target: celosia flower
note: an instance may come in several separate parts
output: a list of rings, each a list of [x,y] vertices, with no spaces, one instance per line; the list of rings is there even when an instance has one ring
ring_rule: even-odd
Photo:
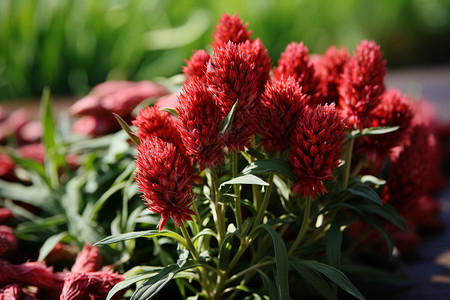
[[[12,180],[16,177],[14,173],[14,170],[15,164],[11,157],[5,154],[1,153],[0,154],[0,178],[8,180]]]
[[[0,210],[0,224],[5,224],[13,215],[12,211],[11,210],[7,208],[1,207]],[[1,161],[0,164],[1,166]]]
[[[19,285],[15,284],[10,284],[12,285],[7,285],[1,288],[0,291],[0,300],[10,300],[21,299],[23,293],[21,288]]]
[[[0,256],[2,256],[6,254],[9,254],[17,250],[18,246],[18,241],[14,233],[14,229],[11,227],[4,225],[0,225]]]
[[[323,100],[327,103],[331,103],[333,102],[338,103],[339,96],[337,88],[338,86],[341,74],[343,72],[343,68],[350,56],[346,48],[342,47],[338,49],[334,46],[330,46],[327,50],[324,55],[317,59],[314,64],[316,72],[321,80],[320,83],[320,91],[323,97]]]
[[[117,283],[123,281],[124,277],[118,273],[106,272],[93,272],[89,273],[69,273],[64,280],[64,284],[60,298],[60,300],[83,300],[87,299],[98,300],[106,299],[109,292]],[[111,299],[122,299],[124,291],[117,294]]]
[[[98,247],[87,244],[85,244],[82,250],[78,255],[75,262],[71,268],[71,272],[76,273],[85,273],[99,271],[102,266],[103,262],[102,257],[99,252]]]
[[[190,215],[195,213],[189,208],[194,197],[191,192],[192,180],[194,171],[187,158],[178,152],[177,147],[170,143],[166,142],[155,136],[151,136],[141,141],[137,149],[136,165],[138,170],[136,172],[136,179],[139,189],[143,194],[143,198],[151,211],[161,214],[161,219],[158,225],[160,231],[170,217],[178,227],[182,221],[192,219]]]
[[[58,242],[48,255],[45,257],[45,261],[47,265],[54,265],[63,261],[71,261],[75,260],[76,256],[77,256],[78,248],[77,246]]]
[[[215,48],[222,46],[230,41],[237,44],[243,43],[250,39],[251,31],[247,29],[248,24],[243,24],[236,14],[232,16],[224,13],[220,19],[218,20],[218,24],[216,25],[216,29],[213,34],[213,38],[214,42],[212,47]]]
[[[367,136],[362,139],[358,139],[356,147],[360,149],[356,151],[362,151],[368,154],[373,153],[374,158],[377,160],[381,157],[389,155],[394,147],[404,144],[409,132],[411,123],[413,116],[413,109],[410,102],[398,90],[389,90],[382,94],[380,103],[372,110],[371,127],[386,126],[398,126],[399,128],[392,132],[380,135]]]
[[[345,126],[335,110],[334,104],[331,104],[303,110],[304,114],[299,119],[291,137],[291,149],[289,159],[291,165],[295,176],[294,192],[298,194],[310,195],[314,198],[319,194],[325,194],[327,191],[322,182],[333,178],[332,172],[338,165],[342,149],[342,145],[345,133]]]
[[[120,125],[112,114],[108,113],[101,115],[88,115],[84,116],[79,119],[73,124],[71,129],[74,133],[82,135],[88,135],[96,137],[98,136],[102,136],[120,129]]]
[[[56,289],[57,279],[51,267],[48,267],[43,264],[39,262],[26,262],[22,264],[18,265],[12,265],[5,262],[0,262],[0,285],[14,284],[18,284],[22,286],[32,286],[48,290]]]
[[[206,164],[210,167],[214,167],[224,162],[224,141],[223,137],[219,132],[219,128],[222,118],[216,100],[206,86],[197,80],[193,80],[188,83],[186,83],[178,98],[179,102],[177,109],[179,119],[178,128],[184,145],[188,155],[192,156],[199,163],[200,169],[204,169]]]
[[[182,71],[186,76],[186,82],[196,78],[202,83],[206,83],[206,78],[205,74],[207,66],[207,62],[209,61],[210,57],[209,53],[204,50],[196,50],[189,60],[190,61],[186,60],[186,66],[182,67]]]
[[[258,90],[258,94],[263,93],[266,84],[270,79],[270,70],[272,69],[272,65],[271,60],[268,54],[268,50],[265,47],[259,38],[252,41],[249,40],[239,45],[240,50],[250,54],[255,65],[257,80]]]
[[[32,159],[41,164],[45,163],[44,162],[46,152],[44,145],[40,143],[33,143],[35,144],[31,144],[23,146],[18,149],[19,155],[24,158],[31,159]]]
[[[254,126],[256,132],[263,137],[262,145],[267,153],[277,151],[281,153],[286,149],[289,144],[289,139],[296,124],[301,112],[305,105],[303,101],[305,96],[301,91],[301,89],[297,82],[292,76],[287,79],[283,79],[276,80],[271,84],[266,85],[266,89],[261,98],[261,104],[256,110]]]
[[[179,132],[177,131],[175,122],[169,113],[165,111],[160,110],[154,106],[150,107],[148,106],[140,110],[138,115],[134,121],[131,122],[138,127],[137,135],[141,140],[149,138],[151,136],[156,136],[164,141],[174,144],[181,152],[185,152],[181,139]]]
[[[371,112],[380,102],[381,96],[385,89],[384,81],[384,77],[386,73],[385,62],[382,57],[381,49],[374,42],[363,40],[356,49],[355,55],[348,59],[341,76],[341,81],[338,88],[339,96],[339,106],[342,111],[342,115],[349,126],[357,128],[365,128],[370,121],[371,117]]]
[[[242,150],[250,145],[248,140],[252,132],[248,124],[248,119],[258,103],[257,71],[250,55],[241,50],[236,44],[230,42],[223,47],[215,48],[214,53],[208,64],[206,76],[208,86],[213,95],[217,97],[218,105],[224,118],[231,110],[236,101],[238,102],[232,125],[228,133],[227,146],[230,150]]]
[[[300,43],[292,42],[286,47],[285,51],[281,54],[277,67],[273,70],[275,79],[281,79],[282,77],[286,78],[290,76],[294,77],[298,81],[303,93],[307,95],[305,100],[309,105],[314,106],[321,102],[322,102],[319,90],[320,79],[315,72],[314,65],[309,61],[308,48],[301,41]]]

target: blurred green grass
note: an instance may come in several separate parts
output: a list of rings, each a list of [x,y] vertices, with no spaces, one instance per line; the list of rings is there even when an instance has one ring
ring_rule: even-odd
[[[274,63],[290,41],[303,41],[309,47],[310,52],[321,53],[331,44],[342,45],[352,50],[363,39],[374,39],[381,46],[390,68],[450,62],[450,0],[342,0],[338,1],[322,0],[299,0],[287,1],[265,0],[194,1],[156,0],[65,0],[1,0],[0,5],[0,99],[13,99],[39,96],[47,85],[54,95],[83,95],[94,85],[109,79],[122,79],[139,80],[171,76],[179,73],[185,59],[189,58],[193,49],[208,48],[211,42],[211,35],[218,18],[225,12],[230,14],[237,13],[249,26],[253,33],[252,38],[259,37],[267,47]]]

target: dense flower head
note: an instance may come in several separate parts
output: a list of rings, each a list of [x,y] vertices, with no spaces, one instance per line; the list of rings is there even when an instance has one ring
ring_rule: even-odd
[[[309,59],[309,49],[302,43],[293,42],[289,44],[281,55],[277,66],[273,71],[275,80],[290,76],[294,77],[302,88],[302,92],[307,95],[305,100],[308,104],[313,106],[316,105],[322,101],[319,92],[320,79],[316,74],[314,66]]]
[[[189,208],[193,199],[191,190],[194,171],[188,159],[178,151],[174,145],[155,136],[151,136],[141,141],[137,149],[138,153],[136,159],[136,179],[139,189],[143,194],[143,198],[151,211],[161,214],[161,219],[158,225],[160,231],[170,217],[178,227],[183,220],[191,220],[191,215],[195,213]]]
[[[217,99],[220,110],[223,117],[227,116],[234,104],[238,101],[232,125],[228,133],[227,146],[230,149],[235,149],[240,150],[249,145],[248,139],[252,132],[248,123],[248,119],[258,103],[258,94],[257,71],[251,55],[241,50],[239,46],[231,42],[221,47],[215,48],[213,55],[208,64],[206,75],[208,88]]]
[[[265,91],[261,98],[261,103],[256,110],[255,116],[257,121],[253,124],[256,133],[260,134],[263,138],[262,145],[266,152],[270,153],[274,151],[281,153],[289,146],[289,138],[305,105],[303,101],[306,96],[302,93],[297,81],[292,77],[276,80],[271,84],[267,84]]]
[[[18,241],[14,233],[14,229],[13,228],[6,225],[0,225],[0,256],[2,256],[6,254],[9,254],[17,250],[18,246]]]
[[[384,77],[386,73],[385,62],[382,57],[382,54],[379,47],[372,41],[363,40],[357,47],[354,55],[348,59],[344,67],[338,89],[339,95],[339,106],[342,110],[342,114],[350,127],[361,128],[367,127],[367,122],[369,122],[371,112],[380,102],[381,96],[385,89],[384,81]]]
[[[406,206],[410,205],[417,199],[431,192],[435,184],[435,181],[439,181],[440,177],[440,173],[436,164],[438,158],[436,146],[433,134],[427,126],[415,126],[410,137],[410,143],[404,146],[398,157],[393,162],[389,174],[385,191],[389,196],[387,201],[399,210],[401,210]]]
[[[328,104],[333,102],[338,103],[339,96],[337,88],[340,80],[341,73],[343,72],[343,68],[350,56],[346,48],[342,47],[338,48],[333,45],[328,48],[324,54],[318,58],[314,65],[316,72],[320,79],[320,91],[324,99]]]
[[[187,154],[191,156],[199,163],[200,169],[204,169],[207,164],[210,167],[214,167],[223,163],[225,156],[223,149],[225,145],[223,135],[219,133],[222,117],[215,98],[204,84],[197,80],[193,80],[188,83],[185,83],[184,87],[178,98],[179,104],[177,107],[179,122],[177,123],[181,138],[186,149]]]
[[[186,76],[186,82],[196,78],[201,82],[204,83],[206,82],[206,78],[205,74],[207,66],[207,62],[208,62],[210,58],[210,54],[203,50],[198,50],[193,53],[190,59],[185,61],[187,65],[182,67],[182,71]]]
[[[89,244],[84,244],[82,251],[78,255],[75,262],[71,268],[71,272],[80,273],[94,272],[99,270],[102,266],[103,262],[102,256],[100,255],[99,250],[97,246],[93,246]]]
[[[154,106],[146,106],[145,108],[140,110],[138,115],[135,120],[132,121],[133,125],[137,126],[138,130],[137,135],[141,140],[149,138],[151,136],[156,136],[164,141],[169,142],[175,145],[182,152],[184,152],[184,147],[182,144],[181,138],[179,132],[177,131],[175,122],[169,113],[165,111],[161,110]]]
[[[237,44],[243,43],[250,39],[251,31],[247,29],[248,24],[243,24],[242,20],[235,14],[231,16],[225,13],[220,17],[216,26],[216,29],[213,34],[213,48],[219,47],[223,44],[226,44],[230,41]]]
[[[327,192],[321,181],[333,179],[332,171],[338,166],[345,134],[345,126],[335,109],[335,104],[321,105],[303,110],[303,115],[299,118],[290,140],[291,144],[291,149],[289,159],[291,165],[295,176],[294,193],[315,197],[319,194],[323,194]]]
[[[123,275],[111,272],[101,272],[79,273],[71,272],[64,279],[64,284],[60,298],[62,300],[81,300],[88,299],[97,300],[106,299],[109,292],[115,285],[124,279]],[[111,299],[122,299],[124,293],[118,293]]]
[[[378,105],[373,109],[370,126],[372,127],[385,126],[391,127],[398,126],[399,128],[392,132],[380,135],[375,135],[367,136],[362,139],[357,139],[357,148],[365,152],[374,153],[375,158],[385,157],[391,154],[392,150],[396,147],[404,144],[409,136],[410,129],[413,116],[413,107],[409,100],[397,90],[387,90],[381,95],[381,99]]]
[[[0,287],[9,284],[19,284],[22,286],[32,286],[46,290],[51,290],[57,288],[56,284],[58,279],[54,273],[52,268],[48,267],[43,264],[39,262],[26,262],[22,264],[18,265],[14,265],[4,262],[0,262]]]
[[[272,62],[267,50],[259,38],[252,41],[249,40],[239,45],[240,49],[245,52],[251,55],[252,60],[255,64],[258,88],[258,93],[262,93],[266,84],[270,79],[270,72],[272,68]]]

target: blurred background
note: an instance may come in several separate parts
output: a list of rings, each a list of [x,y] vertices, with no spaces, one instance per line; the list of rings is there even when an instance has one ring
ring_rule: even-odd
[[[239,17],[249,24],[253,38],[259,37],[268,49],[275,66],[280,54],[290,41],[304,41],[312,53],[323,53],[331,44],[346,46],[351,52],[362,39],[374,39],[382,48],[389,70],[408,67],[450,65],[450,0],[338,0],[303,0],[287,1],[265,0],[230,0],[226,1],[192,0],[177,1],[173,0],[65,0],[0,0],[0,101],[6,101],[35,98],[40,96],[44,87],[48,86],[56,97],[76,97],[84,95],[95,85],[106,80],[117,79],[139,80],[170,76],[180,73],[184,60],[190,57],[194,49],[209,49],[214,26],[223,12],[238,13]]]

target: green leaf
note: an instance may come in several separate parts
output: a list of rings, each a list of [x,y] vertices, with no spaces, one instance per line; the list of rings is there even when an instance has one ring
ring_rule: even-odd
[[[359,183],[354,185],[346,190],[347,191],[354,195],[363,197],[376,203],[382,206],[382,202],[379,196],[371,187],[366,184],[363,184]]]
[[[369,183],[377,185],[385,185],[386,183],[386,181],[371,175],[365,175],[361,177],[361,183]]]
[[[116,243],[122,241],[133,239],[140,237],[152,237],[163,236],[167,237],[172,238],[183,244],[185,246],[187,246],[185,241],[183,237],[176,233],[175,232],[162,230],[163,231],[155,230],[148,230],[146,231],[132,232],[116,235],[109,236],[100,241],[95,243],[95,245],[103,245]]]
[[[130,277],[126,278],[122,281],[116,284],[109,292],[107,296],[106,300],[110,300],[116,293],[128,287],[133,284],[147,279],[156,275],[154,274],[163,268],[159,268],[157,269],[143,272]]]
[[[43,133],[42,140],[46,150],[52,149],[56,147],[55,134],[56,124],[51,105],[51,100],[50,91],[48,88],[44,88],[41,100],[40,115],[42,123]]]
[[[333,290],[330,286],[320,275],[317,271],[304,266],[299,259],[293,257],[289,257],[289,262],[292,267],[298,272],[301,277],[319,293],[323,296],[328,300],[334,300],[338,299]]]
[[[393,127],[387,126],[382,126],[378,127],[373,127],[367,128],[360,130],[355,130],[351,132],[349,137],[346,138],[350,139],[357,138],[364,136],[371,135],[377,135],[386,134],[397,130],[401,127],[397,126],[391,126]]]
[[[130,300],[145,300],[149,299],[157,294],[174,276],[176,274],[182,271],[194,268],[201,264],[191,262],[185,266],[180,268],[177,264],[173,264],[169,265],[162,269],[159,273],[154,276],[150,278],[139,287],[132,296]]]
[[[251,174],[247,174],[247,175],[238,176],[228,181],[224,182],[219,186],[219,190],[222,190],[224,186],[228,185],[239,184],[252,184],[264,186],[268,186],[269,184],[263,180],[256,176]]]
[[[385,240],[387,245],[389,258],[392,258],[394,245],[393,240],[391,236],[384,228],[380,223],[379,221],[374,218],[370,216],[366,216],[365,215],[364,220],[366,222],[376,229],[382,235]]]
[[[333,225],[327,230],[325,239],[326,253],[327,262],[334,267],[339,268],[340,264],[341,256],[342,234],[339,226],[335,224],[331,224]]]
[[[159,110],[167,112],[176,117],[178,117],[178,114],[176,110],[172,108],[160,108]]]
[[[114,113],[113,114],[114,116],[117,120],[121,126],[128,135],[133,143],[137,146],[141,145],[140,144],[140,139],[138,138],[130,127],[118,114]]]
[[[219,135],[224,135],[231,127],[234,117],[238,102],[239,99],[237,99],[230,111],[224,119],[220,122],[219,127]]]
[[[393,282],[404,283],[409,281],[407,276],[403,274],[397,274],[390,271],[364,265],[359,265],[352,263],[353,264],[342,265],[341,268],[349,277],[355,278],[355,280],[362,282]]]
[[[39,176],[46,184],[50,186],[50,182],[45,170],[44,166],[40,163],[32,159],[23,158],[16,155],[10,151],[5,151],[5,155],[6,154],[11,157],[16,164],[27,170],[32,171],[39,175]]]
[[[220,248],[219,257],[219,268],[222,270],[226,270],[228,267],[230,254],[232,247],[232,238],[236,235],[240,235],[239,230],[235,229],[235,230],[230,231],[230,227],[228,231],[229,232],[227,232]]]
[[[359,203],[355,204],[360,210],[360,211],[367,212],[372,214],[376,214],[390,222],[406,233],[407,233],[407,227],[405,221],[401,215],[396,211],[394,207],[387,203],[385,203],[381,206],[377,205],[372,205],[372,203]]]
[[[38,261],[43,261],[47,256],[61,240],[70,235],[69,234],[68,232],[62,232],[60,233],[52,236],[46,240],[42,246],[39,251],[39,254]]]
[[[262,271],[258,269],[257,270],[263,283],[263,285],[267,292],[270,300],[277,300],[278,298],[277,288],[272,280]]]
[[[217,233],[214,231],[208,228],[206,228],[204,229],[193,237],[192,240],[193,242],[197,240],[200,236],[204,236],[207,235],[215,237],[217,240]]]
[[[288,161],[280,158],[275,158],[273,159],[256,160],[242,170],[242,174],[259,174],[268,172],[273,171],[283,175],[293,180],[294,176],[291,167]]]
[[[280,235],[271,227],[267,224],[261,224],[253,231],[255,232],[263,229],[267,231],[271,235],[274,247],[276,268],[276,278],[279,296],[280,300],[286,300],[290,299],[289,296],[288,271],[288,256],[286,248],[284,241]]]
[[[348,293],[352,295],[361,300],[365,298],[360,292],[342,272],[337,269],[325,264],[316,261],[310,260],[302,260],[292,257],[289,259],[296,261],[296,263],[300,264],[312,270],[314,270],[326,276],[338,286]]]
[[[51,205],[48,205],[48,201],[50,197],[49,189],[43,188],[46,185],[40,186],[25,186],[19,183],[7,182],[0,179],[0,195],[3,197],[28,203],[41,208],[49,212],[56,212],[57,208]]]

